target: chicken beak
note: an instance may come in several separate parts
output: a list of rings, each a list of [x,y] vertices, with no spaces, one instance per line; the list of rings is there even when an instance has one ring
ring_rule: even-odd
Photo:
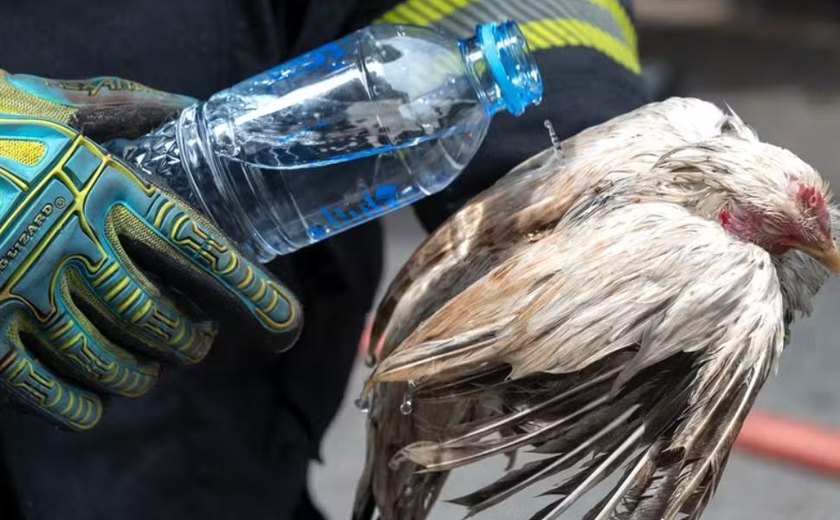
[[[835,274],[840,274],[840,250],[834,242],[833,239],[828,247],[822,249],[810,248],[801,248],[802,251],[821,263],[830,271]]]

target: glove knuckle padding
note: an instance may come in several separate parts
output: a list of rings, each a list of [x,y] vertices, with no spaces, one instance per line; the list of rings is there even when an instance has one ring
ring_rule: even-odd
[[[115,77],[98,77],[79,80],[56,80],[21,74],[8,74],[0,69],[0,113],[35,116],[70,125],[94,140],[105,140],[121,137],[129,138],[138,137],[174,117],[185,107],[195,102],[192,98],[156,90],[135,82]]]
[[[204,357],[215,333],[211,322],[194,322],[135,265],[135,261],[158,279],[180,286],[194,302],[201,301],[203,307],[233,310],[256,321],[270,342],[288,345],[296,338],[302,317],[297,302],[283,287],[236,251],[208,221],[188,208],[175,197],[135,176],[128,168],[67,127],[46,120],[0,115],[0,312],[5,337],[0,342],[0,380],[18,396],[76,429],[86,427],[98,418],[98,402],[93,395],[59,380],[32,355],[37,353],[54,368],[94,388],[129,395],[141,394],[154,382],[158,366],[128,352],[137,349],[190,362]],[[31,350],[21,341],[21,330],[31,339]],[[44,383],[36,392],[29,392],[36,383]]]
[[[269,346],[291,346],[299,332],[302,314],[298,303],[288,291],[230,245],[212,224],[170,195],[152,207],[144,220],[122,208],[115,208],[114,224],[123,245],[131,250],[132,256],[145,265],[154,265],[155,271],[167,280],[178,280],[191,291],[187,297],[201,308],[213,311],[246,315],[260,324]]]
[[[40,348],[38,352],[54,366],[61,368],[63,372],[85,381],[93,388],[127,396],[141,395],[151,387],[158,375],[158,364],[138,358],[115,344],[102,334],[77,306],[76,298],[85,299],[89,293],[83,288],[85,282],[75,269],[67,269],[62,277],[56,299],[59,312],[41,327],[35,339]]]
[[[40,363],[24,345],[22,335],[34,336],[38,334],[38,326],[34,324],[25,312],[12,312],[5,314],[0,324],[0,338],[8,352],[0,360],[0,385],[23,403],[30,405],[32,409],[73,429],[82,430],[93,427],[99,420],[102,410],[101,400],[94,394],[83,390],[56,377],[50,370]]]
[[[185,362],[196,362],[204,358],[215,336],[212,324],[208,322],[194,322],[136,267],[125,251],[119,238],[121,232],[131,233],[148,231],[141,221],[123,205],[115,205],[106,217],[105,232],[109,246],[113,248],[115,261],[104,267],[89,280],[89,289],[99,297],[92,301],[127,326],[126,333],[138,348],[152,350]]]

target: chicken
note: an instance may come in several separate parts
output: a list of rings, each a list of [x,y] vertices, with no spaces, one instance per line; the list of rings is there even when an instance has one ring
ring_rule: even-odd
[[[357,492],[354,519],[419,520],[426,518],[450,471],[493,456],[529,449],[539,456],[522,466],[511,465],[496,481],[457,500],[472,516],[540,482],[548,482],[554,500],[531,518],[556,518],[603,479],[617,473],[618,481],[587,516],[587,520],[699,518],[713,494],[740,426],[783,349],[789,322],[810,310],[810,300],[831,272],[840,272],[840,256],[832,235],[833,208],[828,187],[815,170],[788,151],[762,142],[736,115],[696,99],[674,98],[639,109],[587,130],[526,161],[464,207],[420,246],[393,282],[376,314],[370,343],[378,349],[378,362],[363,391],[362,402],[369,409],[367,462]]]

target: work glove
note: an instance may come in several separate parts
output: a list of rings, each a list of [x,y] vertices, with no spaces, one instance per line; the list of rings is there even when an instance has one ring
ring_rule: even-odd
[[[137,396],[148,390],[158,377],[160,359],[192,364],[205,356],[218,330],[210,316],[251,321],[251,338],[242,338],[279,351],[293,344],[303,319],[296,299],[283,285],[241,254],[211,222],[144,174],[109,155],[89,138],[105,141],[117,137],[133,138],[163,123],[195,100],[156,91],[122,79],[102,78],[80,81],[57,81],[0,72],[0,383],[13,397],[72,429],[90,429],[100,419],[103,395]]]

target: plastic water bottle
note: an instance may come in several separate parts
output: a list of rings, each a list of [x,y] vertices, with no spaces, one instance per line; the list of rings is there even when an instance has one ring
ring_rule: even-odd
[[[522,34],[514,22],[478,25],[476,36],[458,42],[430,28],[387,24],[371,26],[269,70],[184,110],[180,118],[137,140],[120,144],[124,158],[166,181],[173,190],[212,218],[227,234],[261,261],[291,252],[441,190],[453,181],[475,154],[495,113],[505,110],[517,116],[542,97],[542,80]]]

